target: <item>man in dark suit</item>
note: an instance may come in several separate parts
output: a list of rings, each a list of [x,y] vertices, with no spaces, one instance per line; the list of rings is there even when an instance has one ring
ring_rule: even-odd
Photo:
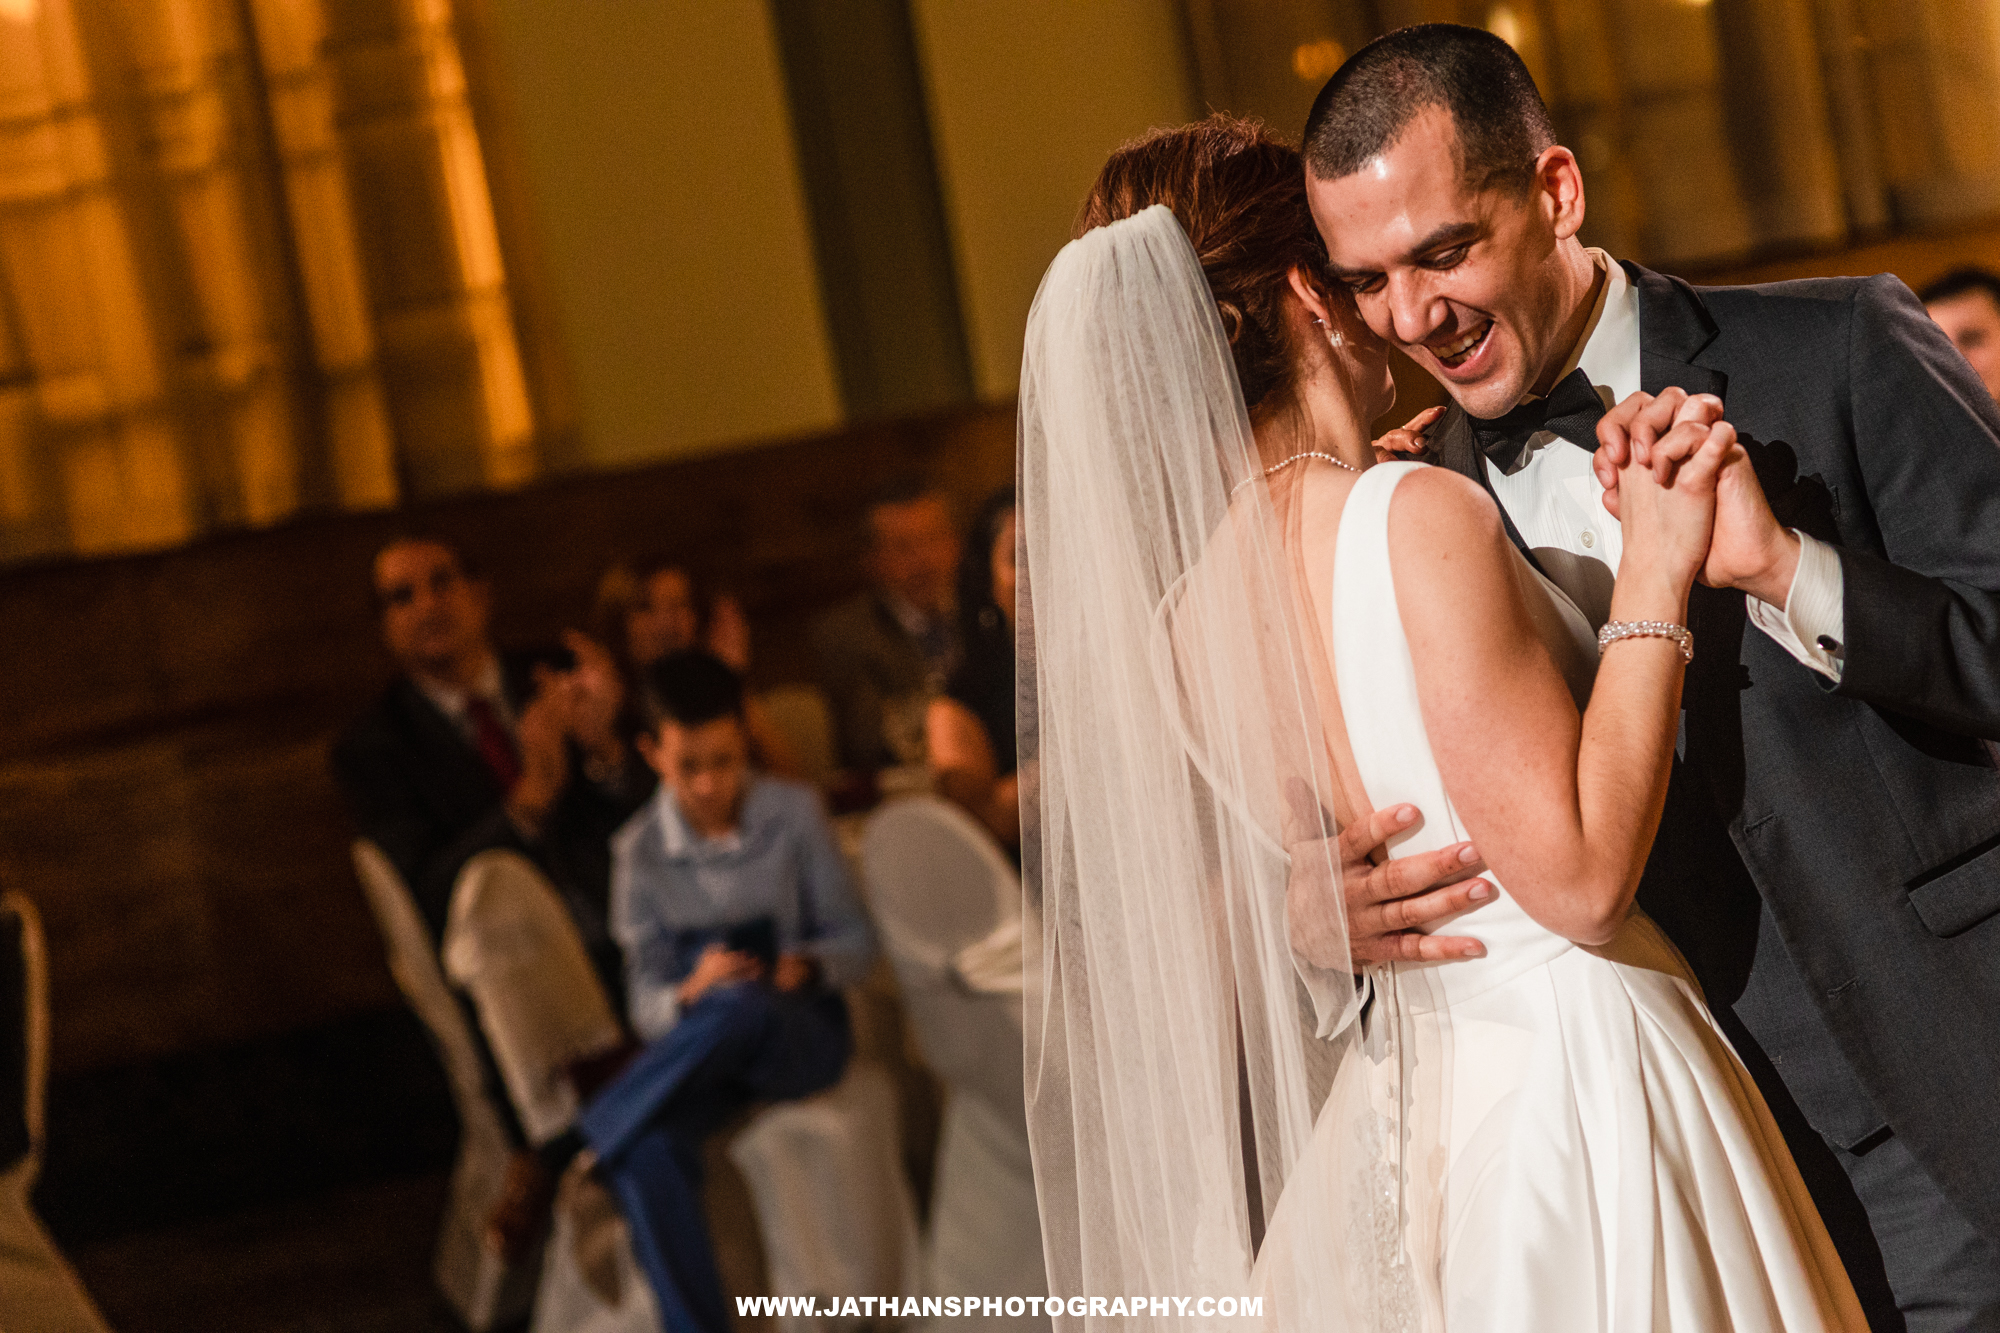
[[[818,677],[833,709],[840,766],[864,774],[905,761],[889,734],[900,729],[911,747],[920,746],[926,698],[940,692],[957,664],[959,649],[954,591],[960,545],[945,498],[919,481],[906,478],[877,494],[866,511],[870,589],[826,612],[813,626],[812,645]]]
[[[489,638],[490,593],[450,544],[431,537],[394,539],[376,555],[372,576],[384,640],[403,672],[376,703],[339,738],[332,753],[336,778],[362,834],[378,844],[401,873],[435,937],[442,940],[453,885],[466,860],[481,850],[512,847],[537,862],[562,894],[613,996],[623,994],[621,973],[608,925],[609,837],[642,802],[650,787],[616,728],[623,692],[615,667],[589,639],[571,635],[565,654],[502,654]]]
[[[1890,277],[1700,290],[1582,247],[1583,183],[1521,61],[1505,43],[1479,30],[1430,24],[1393,33],[1357,53],[1320,94],[1305,134],[1309,195],[1332,265],[1371,327],[1431,372],[1456,401],[1427,434],[1431,456],[1493,492],[1515,542],[1601,624],[1621,552],[1613,460],[1629,450],[1670,472],[1674,460],[1651,449],[1678,413],[1733,422],[1757,466],[1723,486],[1710,559],[1689,611],[1696,652],[1685,684],[1682,744],[1640,901],[1688,955],[1711,1005],[1771,1103],[1877,1329],[2000,1329],[2000,779],[1981,740],[2000,734],[2000,412],[1908,291]],[[1357,955],[1383,947],[1357,931]]]

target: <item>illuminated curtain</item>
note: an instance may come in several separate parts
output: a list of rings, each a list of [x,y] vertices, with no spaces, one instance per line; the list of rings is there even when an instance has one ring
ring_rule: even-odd
[[[1564,142],[1578,152],[1589,192],[1588,239],[1626,257],[1664,266],[1698,268],[1764,253],[1824,248],[1897,230],[1931,230],[2000,214],[2000,0],[1477,0],[1183,0],[1198,75],[1208,104],[1261,116],[1296,135],[1312,93],[1346,52],[1380,32],[1415,22],[1452,21],[1484,26],[1519,49],[1547,98]]]
[[[412,496],[519,484],[539,471],[536,422],[450,0],[0,0],[0,560],[166,547],[221,528],[266,525],[308,508],[372,508]]]

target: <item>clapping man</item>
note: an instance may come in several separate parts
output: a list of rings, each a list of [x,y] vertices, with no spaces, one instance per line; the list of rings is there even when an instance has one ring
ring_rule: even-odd
[[[401,671],[377,702],[339,738],[332,753],[335,775],[361,833],[379,845],[404,878],[435,938],[442,942],[455,878],[469,857],[490,848],[513,848],[535,860],[561,893],[612,995],[620,994],[620,962],[608,924],[609,836],[644,799],[651,783],[616,727],[624,689],[609,657],[587,637],[570,635],[561,654],[500,653],[489,635],[491,592],[453,545],[437,537],[413,536],[394,539],[380,549],[373,563],[373,587],[385,643]]]

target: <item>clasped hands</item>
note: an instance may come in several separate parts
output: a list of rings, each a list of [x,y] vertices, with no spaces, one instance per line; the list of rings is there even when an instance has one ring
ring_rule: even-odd
[[[1288,921],[1294,946],[1307,961],[1326,966],[1469,959],[1483,956],[1486,948],[1475,939],[1428,932],[1492,899],[1495,888],[1481,877],[1486,868],[1472,843],[1458,843],[1433,852],[1377,862],[1376,856],[1391,837],[1415,827],[1422,815],[1414,806],[1402,805],[1372,812],[1338,835],[1329,858],[1323,841],[1292,846],[1293,875],[1287,891]],[[1724,431],[1732,447],[1716,477],[1714,523],[1698,578],[1713,588],[1734,588],[1782,609],[1799,559],[1799,538],[1776,522],[1746,452],[1735,441],[1720,398],[1670,387],[1658,395],[1634,393],[1614,407],[1599,423],[1593,464],[1608,512],[1621,519],[1621,473],[1628,467],[1647,468],[1661,486],[1671,486],[1681,466]],[[1424,436],[1443,414],[1433,407],[1375,441],[1378,457],[1385,459],[1420,453],[1428,446]],[[1338,863],[1347,921],[1346,949],[1329,925],[1327,866]]]

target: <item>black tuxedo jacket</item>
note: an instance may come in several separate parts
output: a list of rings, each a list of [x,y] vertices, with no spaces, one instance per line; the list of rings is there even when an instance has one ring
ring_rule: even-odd
[[[441,940],[454,881],[465,862],[478,852],[494,848],[517,849],[538,863],[565,898],[594,958],[611,949],[608,927],[609,838],[650,792],[635,764],[616,792],[585,780],[573,755],[570,780],[540,839],[523,840],[505,813],[503,790],[475,749],[411,679],[402,676],[336,741],[332,755],[334,773],[361,834],[377,843],[404,877],[436,939]],[[518,713],[533,695],[533,655],[502,654],[502,674],[509,705]],[[614,966],[612,995],[623,996]]]
[[[1844,579],[1844,676],[1837,685],[1799,662],[1748,621],[1742,593],[1695,587],[1689,613],[1695,644],[1666,814],[1640,889],[1641,903],[1686,953],[1714,1009],[1784,1119],[1792,1104],[1827,1141],[1851,1149],[1890,1126],[1975,1226],[2000,1239],[2000,776],[1982,739],[2000,738],[2000,410],[1906,287],[1890,276],[1702,289],[1626,264],[1640,297],[1642,389],[1716,393],[1747,444],[1778,519],[1836,547]],[[1454,406],[1431,437],[1435,460],[1487,484],[1465,414]]]

